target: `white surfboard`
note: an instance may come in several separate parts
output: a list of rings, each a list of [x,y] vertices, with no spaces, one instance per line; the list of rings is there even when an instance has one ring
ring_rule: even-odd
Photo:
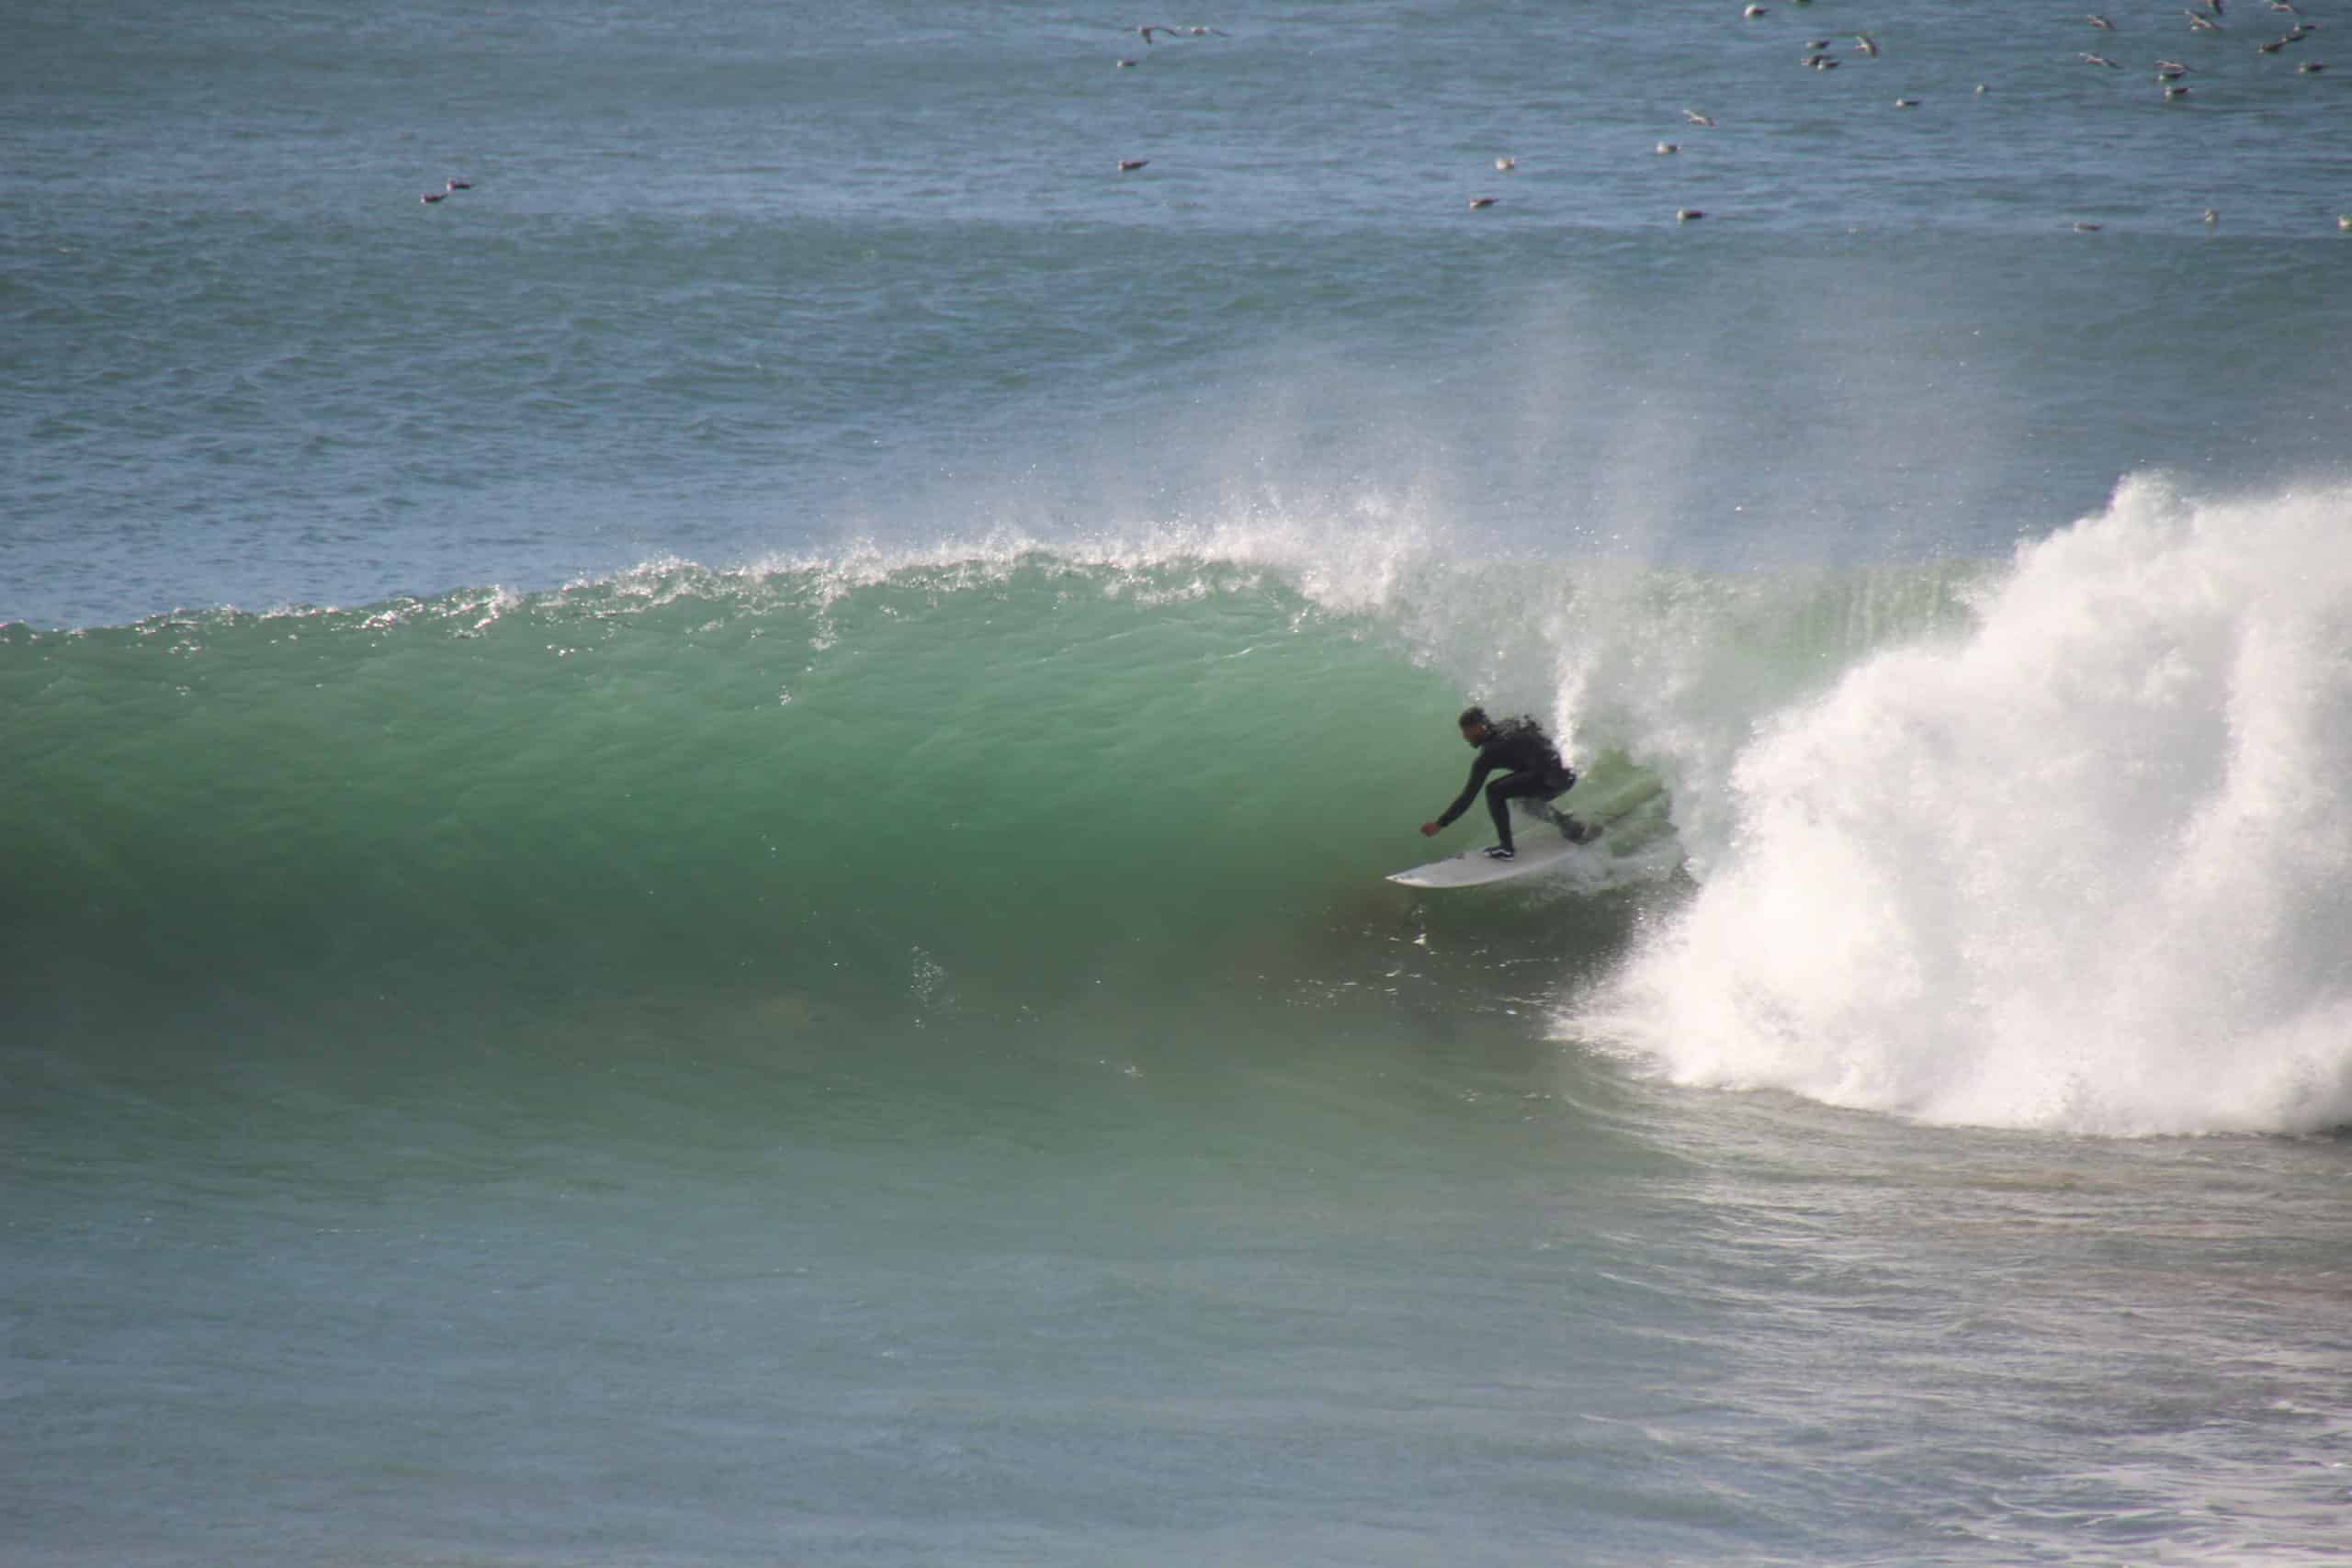
[[[1566,840],[1549,824],[1529,823],[1516,829],[1514,835],[1515,858],[1506,862],[1487,858],[1482,846],[1448,858],[1390,874],[1387,880],[1408,886],[1429,888],[1454,888],[1478,886],[1536,874],[1559,865],[1563,861],[1591,847],[1597,833],[1579,844]]]

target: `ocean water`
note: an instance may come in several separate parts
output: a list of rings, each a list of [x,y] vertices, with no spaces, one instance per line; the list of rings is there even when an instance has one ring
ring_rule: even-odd
[[[1160,16],[1013,4],[109,4],[11,14],[0,142],[0,1561],[30,1565],[2209,1563],[2336,1562],[2352,1529],[2352,6],[2112,9],[2113,27],[2022,4],[1252,4]],[[1558,875],[1462,894],[1395,887],[1465,763],[1451,718],[1470,699],[1544,717],[1584,773],[1568,803],[1610,830]]]

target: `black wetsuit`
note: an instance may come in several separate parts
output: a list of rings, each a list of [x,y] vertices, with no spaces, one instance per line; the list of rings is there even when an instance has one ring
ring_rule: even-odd
[[[1514,717],[1494,725],[1480,748],[1464,789],[1437,819],[1440,827],[1450,825],[1468,809],[1488,774],[1500,768],[1507,773],[1487,787],[1487,798],[1501,847],[1510,849],[1514,843],[1507,804],[1513,798],[1530,797],[1546,802],[1567,791],[1576,782],[1576,773],[1564,762],[1555,746],[1534,721]]]

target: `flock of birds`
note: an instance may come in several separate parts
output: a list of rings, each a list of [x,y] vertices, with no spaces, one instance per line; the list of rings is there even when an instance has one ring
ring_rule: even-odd
[[[2269,12],[2293,18],[2280,37],[2256,46],[2261,54],[2277,55],[2312,37],[2321,24],[2304,19],[2293,0],[2261,0]],[[2190,32],[2207,34],[2222,32],[2230,0],[2197,0],[2181,11]],[[2166,59],[2154,61],[2154,73],[2165,103],[2188,99],[2192,90],[2184,79],[2194,73],[2188,63]],[[1819,38],[1807,40],[1802,64],[1822,73],[1838,69],[1844,62],[1833,50],[1834,39]],[[1156,45],[1156,35],[1182,39],[1230,36],[1215,28],[1152,25],[1133,28],[1148,46]],[[1850,54],[1871,60],[1881,57],[1882,46],[1871,33],[1855,34]],[[2097,68],[2123,69],[2118,61],[2087,50],[2078,55],[2079,60]],[[2093,28],[2109,33],[2120,33],[2113,19],[2095,12],[2082,18]],[[1711,115],[1685,108],[1684,118],[1690,127],[1712,129],[1717,124]],[[1769,17],[1771,6],[1757,0],[1744,6],[1743,17],[1753,22]],[[2325,62],[2309,59],[2297,64],[2298,73],[2315,77],[2327,70]],[[1119,159],[1116,169],[1124,175],[1146,168],[1148,158]],[[1687,223],[1708,216],[1702,209],[1684,208],[1675,210],[1676,221]],[[1478,194],[1468,200],[1471,209],[1482,210],[1498,205],[1498,197]],[[1493,165],[1499,174],[1511,175],[1519,167],[1513,156],[1497,157]],[[1653,148],[1657,156],[1679,154],[1681,143],[1661,140]],[[1896,109],[1916,109],[1922,100],[1905,96],[1893,100]],[[2076,231],[2097,232],[2103,225],[2087,220],[2072,224]],[[2210,207],[2201,215],[2206,225],[2218,224],[2220,213]],[[2338,228],[2352,233],[2352,212],[2337,217]],[[1122,57],[1115,62],[1120,69],[1133,69],[1140,62],[1136,58]],[[1973,88],[1976,96],[1988,95],[1991,86],[1981,82]],[[1792,6],[1804,7],[1811,0],[1787,0]]]
[[[2293,0],[2261,0],[2269,12],[2294,18],[2278,38],[2256,46],[2261,54],[2277,55],[2312,37],[2321,24],[2304,19]],[[1156,48],[1159,39],[1182,39],[1230,37],[1216,27],[1148,24],[1132,28],[1148,48]],[[2230,0],[2198,0],[2181,11],[2192,33],[2210,34],[2222,31]],[[2191,66],[2177,60],[2155,60],[2154,72],[2166,103],[2188,98]],[[1832,51],[1834,39],[1817,38],[1807,40],[1802,64],[1820,73],[1838,69],[1845,61]],[[424,192],[419,200],[428,206],[439,204],[456,192],[472,188],[470,181],[451,178],[442,190]],[[1855,33],[1850,54],[1875,61],[1883,48],[1871,33]],[[2084,51],[2077,59],[2090,66],[2112,70],[2124,69],[2120,62],[2098,51]],[[2082,17],[2094,30],[2120,34],[2116,23],[2105,14],[2093,13]],[[1685,108],[1683,117],[1690,127],[1713,129],[1717,123],[1711,115]],[[1771,7],[1760,0],[1745,5],[1743,17],[1754,22],[1769,17]],[[1121,175],[1147,168],[1149,158],[1122,158],[1115,164]],[[2328,68],[2324,62],[2305,59],[2295,67],[2300,74],[2317,77]],[[1702,209],[1682,208],[1674,212],[1677,222],[1688,223],[1708,216]],[[1499,197],[1478,194],[1468,200],[1471,209],[1481,210],[1497,206]],[[1497,172],[1509,175],[1518,169],[1516,158],[1503,155],[1493,162]],[[1681,143],[1660,140],[1653,150],[1660,157],[1681,152]],[[1921,99],[1905,96],[1894,99],[1895,108],[1918,108]],[[2098,231],[2103,225],[2087,220],[2072,224],[2077,231]],[[2201,213],[2206,225],[2218,224],[2220,213],[2210,207]],[[1136,57],[1119,57],[1115,65],[1131,70],[1141,62]],[[2352,233],[2352,212],[2337,217],[2338,228]],[[1978,96],[1988,94],[1989,85],[1979,83],[1973,90]],[[1786,0],[1792,6],[1805,7],[1811,0]]]

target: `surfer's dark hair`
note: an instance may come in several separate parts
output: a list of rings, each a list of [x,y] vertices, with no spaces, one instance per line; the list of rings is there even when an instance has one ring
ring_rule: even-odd
[[[1490,726],[1490,719],[1482,705],[1474,705],[1464,709],[1457,719],[1457,728],[1467,728],[1474,725]]]

